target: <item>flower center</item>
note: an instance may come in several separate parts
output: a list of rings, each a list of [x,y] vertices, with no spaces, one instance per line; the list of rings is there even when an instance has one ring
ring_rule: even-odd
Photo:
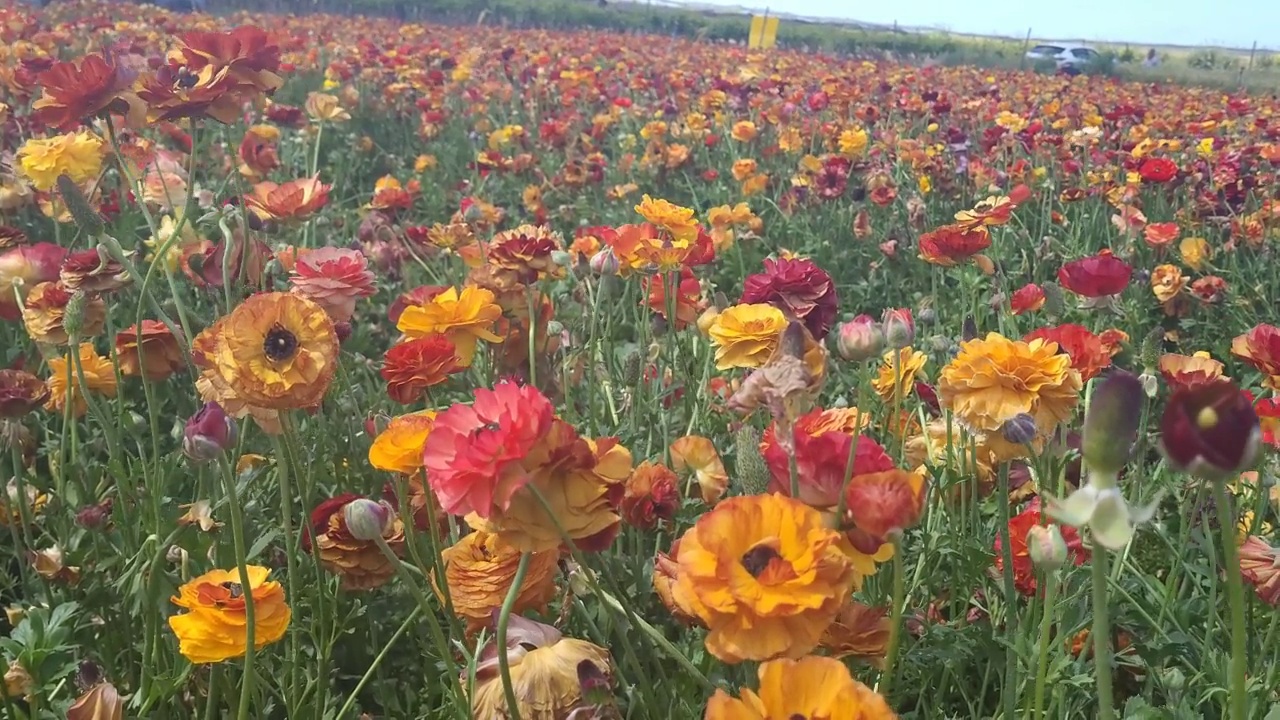
[[[199,80],[199,76],[185,67],[179,69],[175,82],[175,86],[184,90],[188,90],[196,86]]]
[[[243,596],[243,587],[238,583],[228,581],[221,584],[224,589],[228,590],[229,594],[232,599],[237,599]]]
[[[772,561],[781,557],[774,548],[762,544],[752,548],[742,555],[740,561],[743,567],[755,578],[759,578]]]
[[[1196,417],[1196,423],[1199,429],[1203,430],[1207,430],[1211,429],[1217,425],[1219,420],[1217,411],[1211,406],[1206,406],[1200,410]]]
[[[276,363],[284,362],[290,359],[296,354],[298,347],[298,340],[295,334],[277,323],[267,332],[263,345],[263,351],[267,358]]]

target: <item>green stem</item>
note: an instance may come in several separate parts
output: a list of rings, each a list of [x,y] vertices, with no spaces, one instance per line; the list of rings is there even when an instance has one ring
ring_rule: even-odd
[[[277,461],[276,465],[280,499],[281,523],[286,560],[288,597],[294,602],[299,601],[300,597],[297,586],[298,576],[293,527],[293,494],[288,455],[279,436],[272,436]],[[298,682],[301,663],[295,661],[290,663],[288,692],[286,696],[288,710],[292,713],[296,707],[298,696]],[[290,658],[300,659],[298,631],[292,626],[289,630]],[[292,428],[286,428],[287,433]]]
[[[1094,659],[1099,707],[1097,716],[1098,720],[1114,720],[1115,716],[1112,687],[1112,658],[1110,646],[1110,638],[1108,582],[1108,550],[1095,542],[1092,549],[1092,569],[1093,623],[1092,632]]]
[[[520,714],[511,677],[507,647],[507,631],[511,613],[528,570],[532,554],[524,551],[521,556],[514,579],[501,607],[496,633],[496,645],[498,653],[499,669],[508,711],[507,716],[510,720],[520,720]]]
[[[1230,502],[1224,483],[1214,482],[1214,490],[1223,548],[1224,565],[1223,570],[1227,578],[1231,628],[1230,693],[1230,719],[1235,720],[1246,720],[1248,716],[1248,699],[1246,681],[1247,645],[1243,583],[1239,564],[1236,537],[1236,526],[1230,506]]]
[[[1037,667],[1033,705],[1031,717],[1036,719],[1046,717],[1042,713],[1044,702],[1048,671],[1048,654],[1052,627],[1053,611],[1058,589],[1058,580],[1056,571],[1046,574],[1043,580],[1046,585],[1043,612],[1039,633]]]
[[[340,718],[348,717],[348,713],[354,704],[358,695],[366,685],[380,666],[390,650],[422,611],[421,607],[415,607],[375,658],[339,710],[335,717]]]
[[[892,589],[892,602],[890,618],[889,636],[886,647],[885,666],[877,691],[883,696],[887,697],[891,689],[898,655],[900,648],[905,589],[905,565],[901,538],[894,541]]]
[[[252,698],[254,677],[253,668],[256,651],[255,640],[255,604],[248,570],[244,528],[241,506],[238,496],[233,470],[224,458],[220,458],[219,465],[229,506],[236,564],[238,569],[243,596],[245,600],[246,644],[244,659],[244,671],[241,683],[241,692],[236,716],[238,720],[247,720],[249,707]]]
[[[1000,523],[999,533],[1002,549],[1002,575],[1005,612],[1005,632],[1006,636],[1005,649],[1005,686],[1002,693],[1004,705],[1004,717],[1013,719],[1016,709],[1015,678],[1017,674],[1016,633],[1017,593],[1014,579],[1012,545],[1010,532],[1009,481],[1009,468],[1007,462],[999,468],[997,502],[1000,508]]]
[[[537,382],[536,319],[540,314],[540,309],[537,302],[538,298],[538,292],[536,286],[531,284],[527,288],[527,314],[528,324],[526,330],[528,341],[529,373],[528,378],[530,387],[537,388]]]

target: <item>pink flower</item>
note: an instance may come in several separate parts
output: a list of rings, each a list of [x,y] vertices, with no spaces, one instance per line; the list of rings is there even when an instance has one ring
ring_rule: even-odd
[[[554,417],[554,410],[549,400],[534,387],[503,382],[491,389],[477,389],[473,405],[456,404],[439,414],[423,449],[423,459],[428,482],[443,510],[452,514],[475,513],[486,520],[495,509],[504,510],[509,506],[512,496],[531,479],[520,462],[550,431]]]
[[[1252,586],[1262,600],[1272,606],[1280,605],[1280,553],[1259,537],[1250,535],[1245,540],[1239,549],[1240,570],[1245,581]]]
[[[348,322],[353,316],[356,300],[374,294],[374,274],[368,270],[365,257],[356,250],[328,247],[324,247],[300,253],[290,279],[295,292],[312,300],[323,307],[335,322]]]
[[[13,290],[16,282],[21,281],[17,288],[19,294],[24,297],[29,290],[41,282],[50,282],[58,279],[61,265],[67,254],[65,249],[53,243],[36,243],[31,245],[21,246],[0,254],[0,319],[13,321],[19,319],[21,315]]]

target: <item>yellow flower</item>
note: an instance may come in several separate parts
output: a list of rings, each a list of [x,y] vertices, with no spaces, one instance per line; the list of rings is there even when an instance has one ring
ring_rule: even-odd
[[[730,135],[733,139],[740,142],[748,142],[755,138],[757,131],[756,125],[752,121],[743,120],[735,123],[732,127]]]
[[[723,501],[702,517],[679,541],[677,580],[672,592],[676,605],[687,608],[707,625],[706,647],[716,658],[729,663],[785,657],[798,658],[812,651],[847,599],[855,579],[850,559],[840,550],[840,534],[826,527],[820,512],[798,501],[778,494],[734,497]]]
[[[44,139],[29,139],[19,151],[18,156],[22,173],[37,190],[48,191],[55,187],[58,177],[66,173],[76,185],[82,185],[97,179],[103,165],[104,147],[103,140],[87,130]]]
[[[377,437],[370,448],[368,455],[371,465],[380,470],[405,474],[412,474],[423,466],[422,453],[424,444],[434,425],[437,412],[430,410],[421,412],[403,415],[393,418],[388,425]]]
[[[718,315],[707,332],[716,348],[715,356],[717,369],[723,370],[736,367],[756,368],[767,361],[777,344],[780,333],[787,327],[787,321],[782,311],[769,304],[739,304],[726,309]]]
[[[170,601],[190,612],[169,617],[169,624],[179,640],[179,651],[191,662],[197,664],[215,663],[243,656],[247,645],[247,622],[245,603],[245,588],[241,585],[239,569],[213,570],[181,586],[177,597]],[[269,568],[248,565],[247,570],[255,615],[254,648],[261,648],[282,638],[289,624],[291,611],[286,602],[284,591],[278,582],[268,581]]]
[[[50,395],[45,408],[61,413],[65,410],[69,390],[72,403],[72,412],[75,417],[81,417],[87,412],[88,406],[87,400],[82,393],[82,389],[70,355],[63,357],[49,358],[48,363],[51,374],[47,381]],[[78,350],[79,363],[84,374],[84,384],[88,390],[112,398],[116,397],[117,387],[116,376],[110,359],[98,355],[92,343],[81,343]]]
[[[1077,402],[1082,383],[1079,373],[1072,368],[1069,356],[1059,352],[1058,344],[1038,339],[1028,342],[1010,340],[996,333],[990,333],[983,339],[976,339],[963,343],[958,354],[941,372],[937,389],[941,405],[950,409],[972,429],[993,433],[999,432],[1006,422],[1023,413],[1032,414],[1041,433],[1046,433],[1071,414]]]
[[[179,239],[173,242],[165,253],[163,260],[164,266],[171,273],[177,271],[184,252],[184,247],[202,242],[192,222],[183,222]],[[144,240],[144,244],[154,252],[157,251],[172,239],[181,218],[175,219],[173,215],[165,214],[160,219],[160,223],[154,235]],[[148,256],[146,260],[155,261],[154,254]]]
[[[898,717],[882,697],[868,687],[853,679],[847,667],[840,660],[818,656],[807,656],[797,660],[789,659],[773,660],[762,664],[758,669],[759,687],[757,691],[741,689],[741,699],[735,699],[719,688],[708,704],[703,720],[782,720],[798,718],[809,718],[825,720],[890,720]]]
[[[709,505],[715,504],[723,495],[727,487],[729,479],[723,463],[711,440],[703,436],[682,436],[670,445],[670,452],[673,469],[677,472],[683,472],[687,469],[691,470],[700,488],[703,501]]]
[[[915,375],[921,371],[927,360],[927,355],[905,346],[899,350],[889,350],[883,356],[883,362],[873,383],[874,390],[884,403],[902,405],[915,387]],[[894,367],[894,357],[897,353],[897,371]]]
[[[693,209],[675,205],[663,199],[654,199],[645,193],[640,204],[633,209],[648,222],[668,232],[674,240],[691,243],[698,238],[698,224],[695,218]]]
[[[323,93],[310,92],[304,106],[311,120],[318,122],[344,122],[351,119],[349,112],[341,107],[339,99],[335,96]]]
[[[838,147],[841,154],[849,157],[853,157],[862,154],[867,147],[869,140],[867,132],[860,128],[851,128],[842,131],[838,137]]]
[[[1180,242],[1179,249],[1182,261],[1193,270],[1200,270],[1213,255],[1212,249],[1208,242],[1202,237],[1187,237]]]
[[[424,305],[407,306],[397,322],[397,328],[407,336],[414,339],[433,334],[443,334],[454,344],[459,362],[463,367],[469,367],[474,356],[477,343],[480,339],[492,343],[501,342],[502,338],[492,331],[493,326],[502,315],[502,309],[495,301],[495,296],[492,291],[474,286],[464,286],[460,292],[452,287],[440,294]]]
[[[312,301],[292,293],[275,292],[252,295],[205,333],[212,335],[212,356],[197,360],[197,365],[210,364],[238,398],[254,406],[277,410],[315,407],[322,400],[337,369],[338,355],[338,340],[333,324],[325,310]]]
[[[1157,300],[1163,304],[1177,297],[1185,287],[1187,280],[1178,267],[1168,264],[1162,264],[1153,269],[1151,276],[1152,291]]]
[[[414,168],[415,173],[422,173],[437,166],[438,162],[434,155],[425,154],[421,154],[415,159]]]

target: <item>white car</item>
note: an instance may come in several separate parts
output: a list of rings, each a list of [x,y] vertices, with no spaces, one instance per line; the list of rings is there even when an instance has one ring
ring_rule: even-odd
[[[1058,69],[1079,69],[1098,56],[1098,52],[1094,49],[1084,45],[1067,43],[1043,43],[1032,47],[1026,54],[1026,58],[1033,61],[1038,60],[1050,59],[1054,60]]]

